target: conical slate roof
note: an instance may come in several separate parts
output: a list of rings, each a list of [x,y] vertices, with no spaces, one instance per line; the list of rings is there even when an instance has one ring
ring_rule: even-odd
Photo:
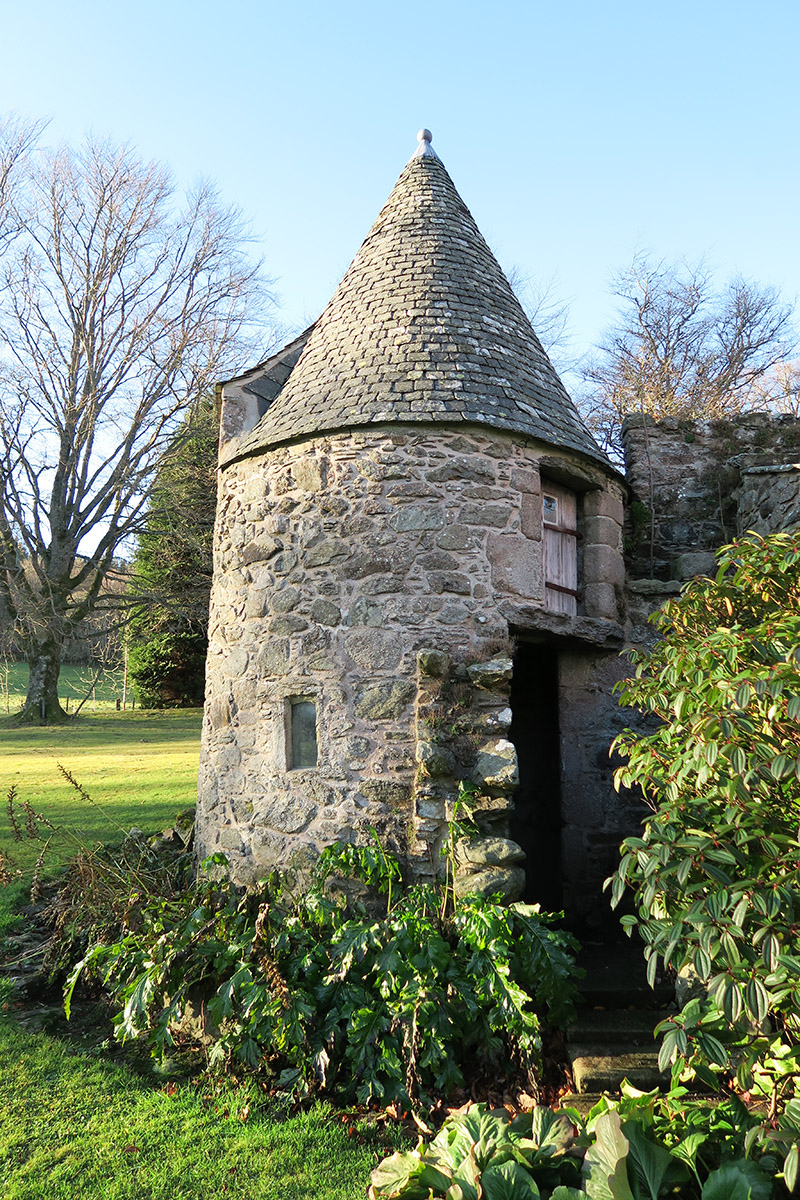
[[[422,130],[418,151],[410,160],[306,344],[300,359],[260,422],[238,446],[236,457],[260,451],[300,436],[379,422],[472,422],[515,431],[607,461],[582,422],[501,269],[430,144],[430,134]]]

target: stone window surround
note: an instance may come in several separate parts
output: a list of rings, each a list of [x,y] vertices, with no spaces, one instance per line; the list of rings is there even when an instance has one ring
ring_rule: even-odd
[[[303,692],[303,694],[295,694],[285,697],[284,706],[285,752],[286,756],[287,770],[295,771],[300,770],[316,770],[319,762],[319,724],[318,701],[317,696]],[[295,722],[295,708],[302,704],[309,704],[313,707],[314,715],[314,746],[315,760],[313,764],[295,763],[296,749],[294,742]]]
[[[272,707],[272,755],[275,768],[278,772],[291,772],[293,778],[304,772],[315,773],[326,766],[325,740],[321,736],[322,686],[303,680],[300,687],[290,684],[285,693],[274,700]],[[291,710],[294,703],[299,701],[311,702],[315,705],[316,721],[317,761],[314,767],[292,766],[292,745]]]

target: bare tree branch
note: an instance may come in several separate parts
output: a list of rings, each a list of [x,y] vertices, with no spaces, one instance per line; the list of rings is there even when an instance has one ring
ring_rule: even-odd
[[[12,192],[17,177],[24,171],[29,152],[36,143],[47,123],[41,120],[35,121],[27,120],[13,113],[0,118],[0,252],[4,246],[18,231],[11,200]]]
[[[646,413],[656,418],[709,419],[732,415],[764,405],[759,383],[789,355],[797,337],[792,327],[792,311],[775,290],[735,277],[722,292],[715,292],[711,272],[703,265],[655,263],[639,255],[615,280],[615,291],[621,302],[618,323],[610,329],[583,371],[584,388],[581,402],[585,417],[601,443],[613,454],[619,453],[619,430],[626,414]]]
[[[258,353],[253,330],[270,301],[259,268],[246,256],[246,231],[237,211],[223,207],[209,183],[200,184],[179,209],[170,177],[161,166],[141,162],[129,148],[91,140],[79,151],[42,152],[28,164],[21,184],[8,189],[3,200],[14,235],[0,266],[0,606],[24,643],[32,674],[25,714],[58,712],[56,685],[62,645],[98,603],[115,554],[141,523],[149,482],[182,414],[221,377]]]
[[[570,356],[571,333],[569,328],[570,316],[570,304],[558,294],[557,280],[553,277],[545,280],[539,279],[513,265],[506,274],[509,282],[533,327],[545,351],[549,357],[558,359],[560,371],[571,370],[575,365]]]

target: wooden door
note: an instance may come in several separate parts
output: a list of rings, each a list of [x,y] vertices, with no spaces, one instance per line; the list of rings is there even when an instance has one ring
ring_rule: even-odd
[[[576,616],[578,590],[577,567],[577,498],[574,492],[562,486],[542,481],[543,549],[543,567],[545,587],[545,604],[548,609]]]

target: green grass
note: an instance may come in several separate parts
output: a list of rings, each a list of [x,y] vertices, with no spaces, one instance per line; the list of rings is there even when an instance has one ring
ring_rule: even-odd
[[[201,710],[165,710],[156,712],[137,710],[133,712],[92,713],[60,726],[20,726],[11,718],[0,718],[0,792],[0,848],[9,849],[24,871],[31,868],[41,848],[35,841],[12,843],[12,833],[4,801],[11,786],[16,784],[19,801],[27,800],[54,824],[73,830],[87,843],[116,841],[134,825],[152,833],[169,825],[179,811],[196,802]],[[75,851],[68,837],[55,837],[47,858],[52,867]],[[95,803],[84,802],[59,772],[59,762],[76,778]]]
[[[96,672],[92,667],[63,664],[60,670],[58,692],[62,705],[70,712],[74,712],[77,705],[91,692],[80,713],[92,713],[116,709],[116,700],[122,700],[123,690],[123,667],[106,669],[92,687],[92,682]],[[0,712],[10,715],[19,710],[25,699],[28,682],[28,665],[20,662],[0,663]],[[132,706],[133,690],[129,682],[127,700],[127,708]]]
[[[253,1084],[212,1097],[186,1082],[165,1088],[163,1078],[137,1072],[97,1044],[107,1031],[92,1028],[86,1005],[76,1004],[71,1038],[27,1031],[14,1024],[14,1008],[0,979],[0,1194],[4,1200],[196,1200],[237,1196],[241,1200],[362,1200],[372,1166],[391,1150],[372,1132],[320,1104],[297,1116],[259,1099]],[[5,795],[12,784],[54,823],[76,829],[87,843],[116,840],[134,824],[150,832],[167,826],[179,810],[194,803],[199,749],[200,712],[175,710],[164,712],[93,713],[60,727],[18,727],[12,719],[0,718],[0,784]],[[4,804],[0,803],[0,849],[10,849],[28,877],[41,845],[35,841],[13,842]],[[0,941],[25,897],[21,884],[0,891]],[[60,760],[98,803],[83,802],[57,771]],[[73,852],[68,838],[54,840],[50,869]]]
[[[7,1020],[0,1023],[0,1190],[4,1200],[199,1200],[224,1196],[244,1200],[362,1200],[372,1167],[391,1150],[362,1125],[355,1128],[325,1104],[291,1117],[275,1105],[254,1103],[254,1090],[243,1088],[213,1096],[187,1084],[153,1085],[122,1065],[71,1049],[56,1037],[15,1031]]]

